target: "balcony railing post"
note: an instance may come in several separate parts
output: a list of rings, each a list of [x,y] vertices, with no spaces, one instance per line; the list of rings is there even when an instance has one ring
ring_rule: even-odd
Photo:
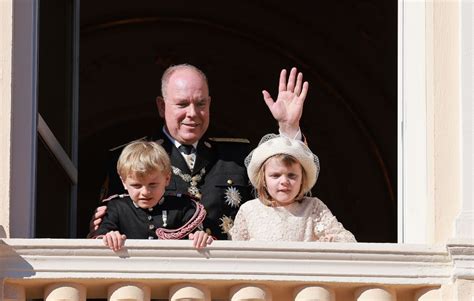
[[[232,287],[230,291],[230,301],[243,301],[247,300],[258,301],[272,301],[272,296],[271,291],[267,288],[263,286],[259,285],[260,286],[249,284],[243,284],[245,285],[240,285]]]
[[[44,299],[47,301],[58,301],[56,300],[65,301],[86,301],[86,288],[80,284],[68,283],[55,283],[57,284],[48,285],[45,290],[44,295]]]
[[[3,300],[6,301],[25,301],[26,297],[25,296],[25,290],[22,286],[14,284],[6,284],[4,287],[4,296]]]
[[[141,284],[133,283],[116,283],[118,284],[111,285],[108,289],[108,301],[119,301],[123,300],[132,301],[150,301],[151,295],[151,291],[149,287]]]
[[[302,287],[295,290],[295,296],[294,300],[297,301],[311,301],[315,300],[322,301],[335,301],[335,295],[334,290],[321,286],[304,286],[306,287]]]
[[[396,295],[394,291],[392,289],[379,287],[366,287],[356,290],[355,296],[355,300],[360,301],[396,301]]]
[[[186,300],[193,301],[210,301],[211,297],[210,290],[206,287],[196,284],[192,284],[186,283],[188,284],[183,284],[175,285],[170,288],[169,297],[170,301],[182,301]]]
[[[418,290],[417,290],[414,295],[414,300],[417,301],[441,301],[442,299],[441,292],[439,288],[423,288]]]

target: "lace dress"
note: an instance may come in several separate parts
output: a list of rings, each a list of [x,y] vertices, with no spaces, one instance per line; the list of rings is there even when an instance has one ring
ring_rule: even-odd
[[[240,208],[236,216],[233,227],[229,230],[232,240],[280,241],[311,241],[334,242],[356,242],[355,238],[352,233],[346,230],[322,201],[314,197],[306,197],[300,202],[295,202],[289,205],[282,207],[270,207],[263,204],[260,200],[256,199],[251,200],[243,204]]]

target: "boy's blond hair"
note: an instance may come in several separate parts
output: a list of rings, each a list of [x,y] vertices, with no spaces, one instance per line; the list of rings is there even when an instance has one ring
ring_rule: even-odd
[[[151,141],[136,141],[127,145],[123,150],[117,162],[117,171],[121,178],[124,179],[128,176],[133,175],[133,176],[142,177],[156,171],[160,171],[166,174],[171,174],[171,164],[169,156],[163,148],[158,143]]]
[[[266,165],[270,159],[274,158],[285,166],[288,167],[295,163],[301,165],[299,161],[294,157],[290,155],[286,154],[278,154],[270,157],[263,163],[261,167],[257,172],[255,179],[255,190],[259,199],[264,205],[271,206],[273,205],[273,201],[266,188],[265,177],[265,171]],[[300,189],[297,196],[296,195],[295,200],[300,201],[306,194],[311,192],[306,190],[308,190],[308,176],[303,167],[301,167],[302,173],[302,179]]]

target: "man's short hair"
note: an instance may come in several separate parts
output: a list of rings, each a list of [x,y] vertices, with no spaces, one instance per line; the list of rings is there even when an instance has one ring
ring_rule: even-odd
[[[164,72],[162,76],[161,83],[161,87],[162,97],[165,98],[167,93],[167,87],[169,80],[173,73],[179,70],[184,69],[189,69],[194,71],[198,74],[199,74],[206,84],[208,87],[208,82],[207,77],[204,72],[195,66],[190,64],[185,63],[183,64],[173,65],[167,68]]]

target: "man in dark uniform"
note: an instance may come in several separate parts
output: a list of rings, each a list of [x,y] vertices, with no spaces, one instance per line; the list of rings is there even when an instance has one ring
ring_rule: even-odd
[[[241,203],[251,199],[251,189],[244,164],[244,159],[250,151],[248,141],[228,139],[216,139],[204,137],[209,124],[211,99],[205,74],[195,66],[183,64],[170,67],[164,73],[162,79],[162,97],[158,97],[156,101],[160,116],[165,119],[165,125],[161,134],[155,137],[145,138],[154,140],[161,144],[170,155],[172,166],[172,178],[165,191],[169,195],[189,194],[200,200],[207,211],[207,216],[204,222],[204,230],[218,239],[227,239],[227,232]],[[309,83],[303,81],[303,76],[293,67],[287,80],[286,70],[281,70],[278,97],[275,102],[267,91],[263,91],[263,97],[273,116],[278,121],[280,133],[291,138],[301,139],[299,123]],[[115,165],[122,148],[112,150],[108,177],[104,186],[103,197],[123,193],[123,188],[116,172]],[[99,207],[94,216],[91,226],[92,230],[99,224],[104,213],[104,207]]]

